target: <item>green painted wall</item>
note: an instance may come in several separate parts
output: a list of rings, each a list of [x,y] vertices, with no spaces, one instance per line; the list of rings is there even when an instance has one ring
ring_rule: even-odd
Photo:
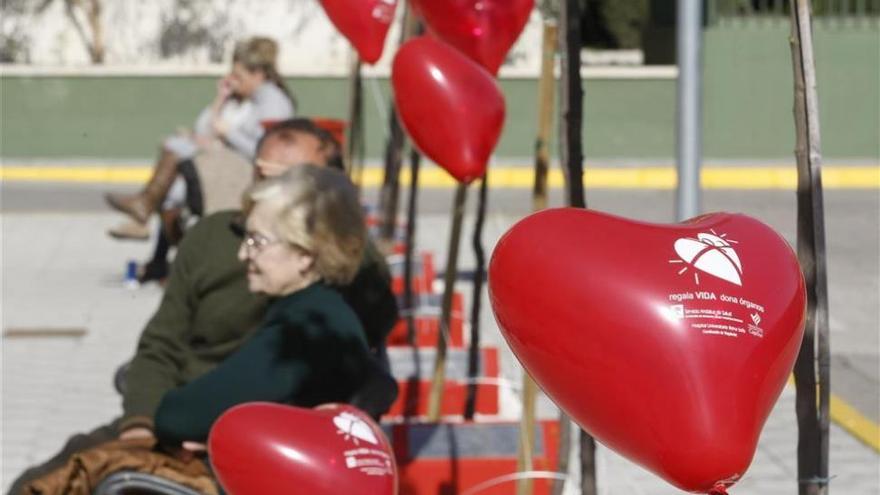
[[[3,77],[2,82],[2,143],[0,151],[3,157],[89,157],[144,158],[153,155],[161,137],[180,126],[189,126],[215,87],[213,79],[168,77],[130,78],[42,77],[37,78]],[[587,90],[590,95],[585,105],[585,147],[595,156],[671,156],[675,86],[673,81],[591,81]],[[508,105],[505,130],[497,150],[499,157],[528,157],[532,152],[535,129],[536,83],[531,80],[510,80],[501,82]],[[297,79],[288,81],[298,98],[300,114],[345,118],[347,111],[347,81],[343,79]],[[382,116],[388,109],[374,102],[389,100],[387,81],[375,83],[381,98],[375,99],[371,82],[365,86],[368,156],[379,157],[384,144],[386,124]]]
[[[768,22],[764,23],[710,29],[706,32],[704,146],[707,156],[720,157],[791,157],[794,146],[793,89],[790,47],[788,43],[789,29],[787,23]],[[817,69],[817,88],[820,105],[820,123],[823,154],[827,157],[855,157],[880,159],[880,31],[875,27],[828,26],[822,23],[815,25],[814,46]]]
[[[25,77],[0,76],[0,156],[7,160],[36,157],[147,158],[153,156],[161,137],[178,127],[191,125],[196,114],[213,94],[214,80],[208,77]],[[787,23],[765,23],[760,25],[711,27],[705,32],[705,68],[704,155],[714,159],[791,159],[793,146],[791,67]],[[824,28],[818,24],[815,35],[823,151],[827,158],[880,158],[880,30],[875,26],[857,29]],[[675,100],[676,89],[674,80],[586,80],[585,88],[584,147],[587,159],[624,158],[668,160],[674,156]],[[496,155],[506,158],[524,158],[532,155],[536,108],[534,80],[506,80],[501,83],[507,102],[507,121]],[[288,81],[299,98],[301,114],[345,118],[347,103],[347,80],[301,78]],[[374,99],[377,88],[383,102],[389,99],[387,80],[365,86],[368,156],[380,157],[386,124]]]

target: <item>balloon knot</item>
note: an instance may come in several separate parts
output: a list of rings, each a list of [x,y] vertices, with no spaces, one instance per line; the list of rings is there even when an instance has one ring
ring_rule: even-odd
[[[709,491],[707,495],[728,495],[725,485],[718,483]]]

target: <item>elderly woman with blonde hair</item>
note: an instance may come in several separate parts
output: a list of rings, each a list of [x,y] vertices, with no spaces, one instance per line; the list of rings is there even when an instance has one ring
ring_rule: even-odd
[[[168,392],[163,398],[155,417],[155,431],[160,443],[168,447],[186,446],[188,442],[204,442],[214,421],[226,410],[238,404],[253,401],[269,401],[307,407],[330,402],[346,402],[367,381],[372,361],[362,327],[353,311],[330,285],[349,282],[358,270],[366,240],[365,227],[355,188],[343,173],[331,168],[303,165],[291,169],[279,178],[266,180],[254,186],[246,193],[245,204],[247,215],[244,238],[237,256],[248,265],[247,273],[249,290],[275,297],[260,327],[245,345],[216,368],[186,385]]]

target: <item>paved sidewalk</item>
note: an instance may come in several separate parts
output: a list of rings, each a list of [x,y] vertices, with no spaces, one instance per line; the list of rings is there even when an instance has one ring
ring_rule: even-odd
[[[161,293],[154,284],[137,290],[123,289],[122,280],[126,260],[147,257],[149,244],[114,242],[103,233],[120,218],[108,213],[83,212],[79,213],[15,213],[2,215],[3,330],[16,330],[20,336],[2,339],[2,489],[25,467],[54,453],[68,436],[111,420],[120,410],[119,398],[110,383],[115,368],[130,357],[141,328],[158,303]],[[745,479],[731,490],[731,495],[796,494],[796,428],[793,391],[787,388],[765,427],[755,459]],[[877,495],[880,491],[880,456],[836,426],[832,429],[831,454],[832,491],[850,495]],[[627,493],[637,495],[677,493],[669,485],[605,449],[600,449],[598,474],[602,494]],[[434,250],[438,267],[444,266],[448,223],[446,214],[431,213],[422,215],[418,239],[419,248]],[[485,344],[502,347],[502,375],[517,383],[521,372],[494,325],[487,301],[481,318]],[[490,214],[484,238],[487,252],[515,217],[508,214]],[[518,414],[517,395],[512,388],[503,389],[503,416],[514,417]],[[471,221],[465,223],[461,267],[469,270],[473,265],[469,245]],[[555,417],[556,409],[546,399],[541,401],[540,416]],[[40,330],[71,331],[59,336],[40,336]],[[462,283],[460,288],[469,299],[470,284]],[[842,348],[852,345],[841,339]],[[568,493],[575,493],[571,482]]]
[[[3,490],[23,468],[47,458],[58,450],[66,438],[75,432],[87,431],[114,418],[121,410],[119,397],[113,388],[112,377],[116,367],[132,356],[141,327],[158,303],[161,293],[155,285],[132,291],[124,288],[122,282],[126,260],[144,257],[147,245],[113,242],[103,232],[119,218],[113,215],[73,214],[23,214],[2,216],[3,330],[20,332],[21,337],[3,337],[2,390],[2,484]],[[81,336],[39,336],[39,332],[66,331],[86,333]]]

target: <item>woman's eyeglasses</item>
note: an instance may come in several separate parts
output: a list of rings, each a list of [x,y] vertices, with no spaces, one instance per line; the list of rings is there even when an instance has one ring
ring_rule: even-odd
[[[288,246],[292,249],[298,250],[302,254],[314,256],[312,252],[308,250],[300,244],[286,242],[278,239],[273,240],[261,234],[254,232],[242,231],[242,243],[245,247],[248,256],[252,257],[260,253],[267,247],[271,245],[282,243]]]
[[[254,232],[244,232],[242,243],[245,246],[248,256],[253,256],[260,253],[268,246],[282,242],[281,240],[272,240],[261,234]]]

